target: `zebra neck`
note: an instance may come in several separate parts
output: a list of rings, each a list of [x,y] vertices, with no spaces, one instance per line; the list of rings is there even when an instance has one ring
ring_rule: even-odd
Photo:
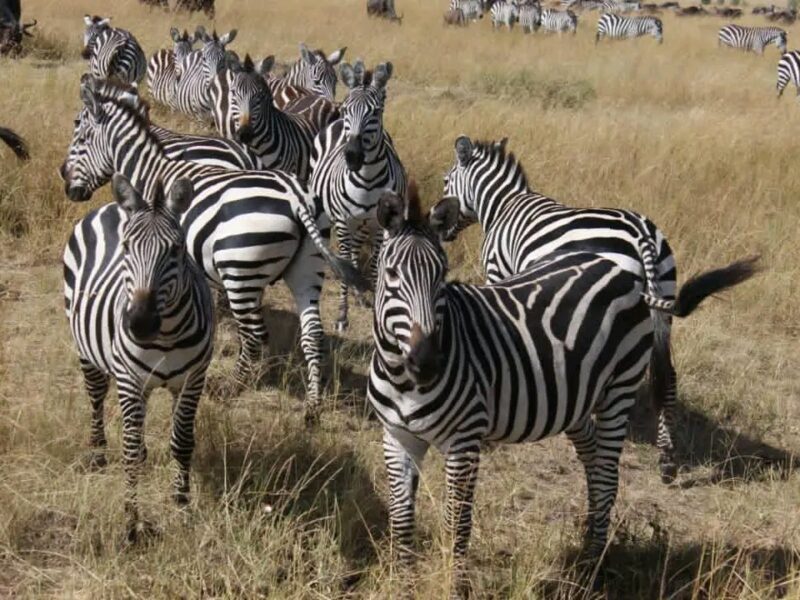
[[[163,178],[171,161],[164,155],[163,151],[154,140],[149,137],[150,133],[140,132],[133,143],[127,143],[123,141],[117,141],[114,165],[116,171],[125,175],[137,189],[142,189],[156,178]]]
[[[488,232],[506,210],[513,210],[512,205],[522,196],[526,196],[530,205],[542,205],[555,203],[554,201],[533,192],[524,181],[514,177],[511,181],[505,182],[498,187],[495,181],[483,181],[481,185],[476,186],[474,196],[476,205],[474,210],[478,217],[479,222],[484,232]]]

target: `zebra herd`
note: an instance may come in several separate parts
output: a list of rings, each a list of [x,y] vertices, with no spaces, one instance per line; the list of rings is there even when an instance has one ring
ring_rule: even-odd
[[[373,351],[366,394],[384,429],[383,446],[390,493],[390,529],[400,561],[412,560],[415,506],[421,464],[430,445],[444,454],[447,485],[446,523],[453,535],[457,587],[463,577],[482,442],[521,443],[566,433],[584,466],[588,491],[588,557],[598,560],[606,544],[630,409],[647,372],[657,413],[661,480],[673,482],[678,470],[675,425],[677,377],[671,358],[671,318],[688,316],[707,297],[747,280],[758,271],[757,259],[744,259],[694,277],[678,289],[675,258],[663,232],[647,217],[625,209],[574,209],[534,191],[507,141],[477,141],[463,135],[455,139],[453,162],[444,178],[443,197],[424,215],[416,185],[409,177],[384,123],[388,87],[394,74],[393,63],[343,62],[345,47],[329,54],[302,46],[300,58],[283,77],[273,74],[274,56],[257,61],[226,49],[237,35],[171,30],[172,50],[159,50],[147,64],[136,38],[103,18],[87,16],[83,50],[90,69],[78,82],[82,105],[60,173],[68,199],[83,203],[108,182],[115,201],[90,212],[75,225],[63,254],[65,308],[91,407],[91,465],[105,465],[103,407],[112,377],[116,379],[122,416],[128,538],[133,543],[145,532],[136,497],[139,470],[146,457],[143,430],[148,394],[165,387],[174,395],[171,452],[178,466],[174,487],[175,502],[188,503],[195,414],[213,352],[215,316],[212,288],[222,294],[236,323],[240,345],[230,395],[254,381],[269,333],[260,312],[266,288],[282,279],[293,294],[300,322],[300,344],[307,366],[305,421],[311,426],[321,418],[324,333],[319,304],[326,268],[341,282],[336,330],[348,328],[348,288],[373,292]],[[476,222],[485,232],[480,254],[486,285],[448,283],[445,243]],[[217,128],[219,136],[188,135],[158,127],[137,85],[146,75],[152,100]],[[365,242],[372,248],[368,277],[358,272],[356,258]],[[331,228],[336,232],[339,255],[328,248]],[[343,102],[336,102],[337,80],[347,88]],[[2,139],[13,145],[16,137],[1,128]],[[604,14],[611,31],[620,16]],[[797,80],[797,62],[785,79]]]

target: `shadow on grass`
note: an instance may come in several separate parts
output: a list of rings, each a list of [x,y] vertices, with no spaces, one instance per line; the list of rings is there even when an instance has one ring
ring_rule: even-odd
[[[723,483],[745,483],[762,481],[776,478],[785,479],[797,468],[799,459],[797,454],[773,446],[731,427],[726,427],[714,421],[704,414],[689,407],[686,402],[680,402],[677,413],[677,437],[676,444],[681,472],[701,466],[711,466],[712,474],[695,477],[683,478],[680,486],[685,487]],[[642,390],[633,411],[630,428],[630,436],[632,440],[656,445],[657,417],[646,390]]]

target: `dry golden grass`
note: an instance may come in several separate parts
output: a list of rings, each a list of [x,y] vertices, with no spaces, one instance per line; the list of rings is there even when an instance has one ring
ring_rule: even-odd
[[[362,0],[271,2],[219,0],[217,29],[240,28],[234,49],[293,61],[300,40],[328,49],[348,45],[347,57],[395,63],[385,122],[410,173],[419,181],[427,201],[437,199],[457,134],[489,139],[507,136],[537,189],[572,204],[631,207],[647,214],[667,232],[684,275],[758,250],[767,269],[762,276],[676,326],[675,351],[681,382],[681,437],[686,467],[678,486],[664,487],[658,480],[650,414],[642,407],[625,455],[605,592],[611,598],[800,598],[800,479],[790,465],[800,445],[799,255],[800,169],[796,169],[800,110],[790,89],[780,103],[774,99],[777,51],[771,47],[763,57],[716,49],[717,18],[679,20],[665,15],[665,43],[660,47],[651,39],[594,45],[595,13],[583,15],[577,37],[493,33],[487,21],[460,31],[441,27],[444,0],[398,0],[404,26],[366,19]],[[102,475],[83,472],[90,414],[62,310],[59,258],[70,226],[91,207],[67,202],[55,171],[66,151],[79,102],[76,84],[85,64],[78,58],[83,13],[107,13],[108,2],[26,0],[24,16],[39,18],[37,46],[24,60],[0,63],[0,122],[28,138],[34,159],[22,167],[0,148],[0,513],[0,597],[152,597],[387,598],[399,589],[406,576],[392,572],[386,536],[386,491],[378,426],[365,415],[363,390],[370,347],[368,314],[362,309],[346,337],[333,339],[327,414],[319,431],[307,434],[298,415],[303,382],[288,294],[280,287],[268,292],[274,343],[263,385],[233,400],[204,399],[199,412],[193,510],[187,519],[169,504],[168,401],[157,394],[150,404],[147,434],[150,457],[140,490],[145,513],[163,533],[142,550],[124,550],[118,410],[112,397],[107,401],[111,464]],[[488,452],[482,467],[470,560],[473,586],[479,598],[581,597],[588,594],[571,566],[579,545],[585,493],[581,469],[567,443],[561,438],[533,446],[501,447]],[[440,526],[443,485],[441,458],[432,454],[426,467],[419,511],[421,560],[413,593],[420,598],[442,597],[448,583],[447,540]],[[194,26],[202,21],[147,11],[128,0],[113,7],[114,22],[133,31],[149,54],[167,44],[169,25]],[[479,280],[479,231],[450,248],[455,276]],[[236,345],[230,323],[223,325],[212,377],[228,377]],[[182,118],[154,109],[155,120],[177,129],[196,129]],[[334,303],[329,292],[324,308],[329,330]],[[791,26],[789,42],[800,37],[800,26]],[[104,190],[91,205],[110,199]]]

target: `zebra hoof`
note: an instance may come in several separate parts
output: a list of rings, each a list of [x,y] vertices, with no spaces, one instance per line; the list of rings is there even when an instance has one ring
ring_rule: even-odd
[[[661,476],[661,480],[663,484],[668,485],[672,483],[676,480],[678,472],[677,464],[673,462],[663,463],[660,466]]]
[[[87,469],[92,472],[102,471],[107,465],[107,459],[104,452],[95,450],[90,452],[87,463]]]
[[[139,520],[128,524],[125,540],[127,546],[134,546],[154,540],[160,536],[160,532],[153,524],[146,521]]]
[[[345,320],[337,320],[335,327],[337,333],[342,333],[346,331],[349,326],[349,322],[346,318]]]
[[[147,458],[148,453],[146,445],[143,442],[140,448],[138,455],[137,460],[136,462],[141,465],[145,463]]]
[[[320,421],[320,417],[318,409],[306,409],[304,416],[304,420],[306,428],[310,429],[314,428],[319,425]]]

